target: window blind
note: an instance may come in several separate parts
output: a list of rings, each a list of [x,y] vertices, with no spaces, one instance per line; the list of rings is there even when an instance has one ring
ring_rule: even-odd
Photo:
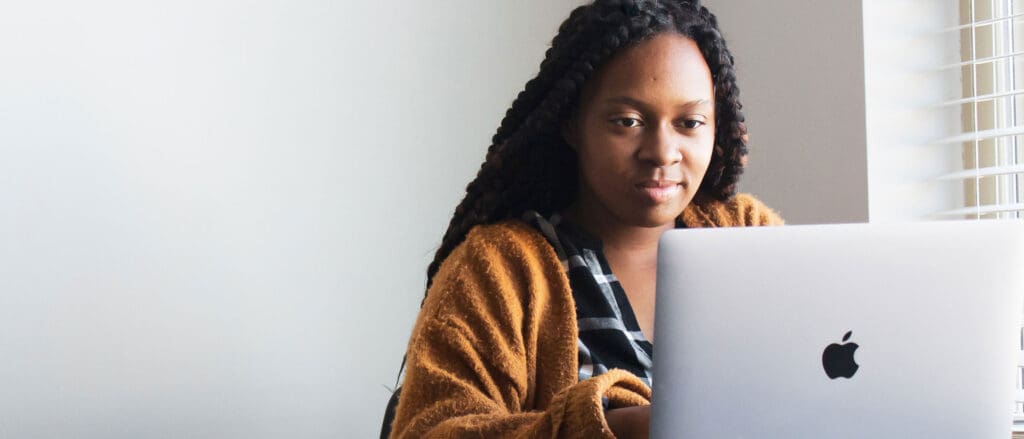
[[[939,217],[986,219],[1024,218],[1024,0],[958,0],[960,15],[959,25],[948,30],[958,35],[961,62],[944,67],[958,70],[961,78],[959,96],[944,103],[943,107],[959,112],[961,124],[960,133],[942,139],[937,146],[943,148],[960,148],[962,167],[939,177],[940,181],[962,186],[963,195],[960,206],[938,213]],[[1024,312],[1022,314],[1017,373],[1014,424],[1014,431],[1024,431]]]
[[[961,185],[964,195],[959,206],[937,213],[940,217],[959,218],[1024,218],[1024,109],[1024,0],[960,0],[960,24],[948,30],[959,35],[961,61],[944,68],[960,70],[961,88],[959,96],[944,103],[945,107],[960,112],[961,132],[939,140],[937,147],[960,148],[963,166],[939,177],[940,181]]]

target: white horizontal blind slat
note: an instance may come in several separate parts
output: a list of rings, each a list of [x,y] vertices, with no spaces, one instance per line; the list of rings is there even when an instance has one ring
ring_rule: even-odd
[[[1011,53],[980,58],[971,57],[973,58],[970,60],[964,61],[943,66],[939,69],[946,70],[956,68],[960,68],[968,66],[977,66],[977,65],[990,63],[996,61],[1015,58],[1020,56],[1024,56],[1024,51],[1020,51]]]
[[[958,135],[940,139],[938,139],[933,143],[944,144],[948,144],[952,143],[959,144],[976,140],[982,140],[1020,135],[1024,135],[1024,126],[1014,126],[1012,127],[969,132]]]
[[[1016,164],[1018,165],[997,166],[966,170],[947,174],[937,178],[941,180],[963,180],[963,179],[1003,175],[1024,174],[1024,164]]]
[[[989,101],[1000,98],[1015,96],[1024,95],[1024,90],[1014,90],[1010,91],[988,94],[975,97],[970,97],[947,101],[939,105],[941,106],[947,106],[958,105]]]
[[[1024,18],[1024,13],[1020,13],[1004,17],[993,18],[979,21],[973,23],[956,26],[945,29],[944,32],[953,32],[970,29],[974,25],[979,27],[1012,20],[1019,18]]]
[[[954,217],[961,218],[975,215],[980,213],[982,215],[1006,212],[1024,212],[1024,203],[1016,203],[1014,204],[1003,204],[991,205],[973,206],[964,208],[945,211],[936,213],[935,216],[940,217]]]

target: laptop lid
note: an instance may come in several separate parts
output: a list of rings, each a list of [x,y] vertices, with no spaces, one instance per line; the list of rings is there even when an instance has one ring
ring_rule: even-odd
[[[664,233],[659,246],[652,415],[652,438],[821,438],[1010,438],[1024,290],[1024,221],[959,221],[909,224],[873,224],[677,230]]]

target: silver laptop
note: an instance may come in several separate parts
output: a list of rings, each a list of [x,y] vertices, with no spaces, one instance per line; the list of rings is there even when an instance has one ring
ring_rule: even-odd
[[[891,225],[841,225],[681,230],[667,232],[659,243],[652,418],[652,438],[1010,438],[1021,345],[1022,296],[1024,292],[1024,221],[958,221]]]

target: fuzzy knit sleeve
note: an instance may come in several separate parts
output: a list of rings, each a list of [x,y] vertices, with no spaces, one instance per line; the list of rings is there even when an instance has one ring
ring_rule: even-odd
[[[783,225],[784,222],[780,215],[749,194],[740,193],[725,201],[703,198],[696,198],[684,211],[682,215],[683,222],[689,227],[730,227],[753,226],[770,226]]]
[[[392,429],[391,438],[614,438],[604,419],[601,398],[608,397],[613,407],[649,404],[650,389],[632,374],[618,370],[578,382],[575,311],[569,286],[557,257],[541,236],[520,222],[475,227],[464,242],[442,263],[417,319],[408,348],[406,373]]]

